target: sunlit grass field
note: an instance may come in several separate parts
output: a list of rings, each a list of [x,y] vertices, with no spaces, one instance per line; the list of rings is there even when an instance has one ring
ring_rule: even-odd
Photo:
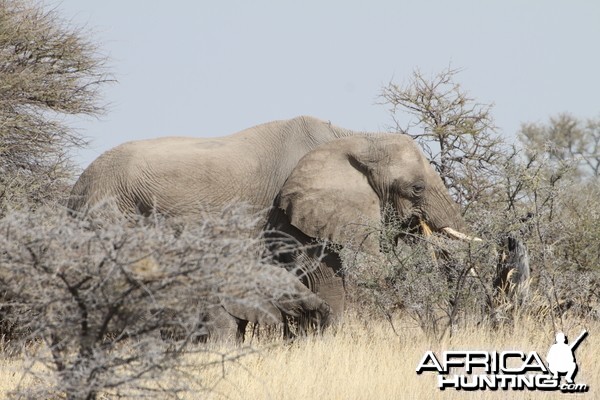
[[[540,323],[530,318],[519,320],[512,326],[492,329],[488,326],[474,325],[461,328],[440,340],[427,338],[411,320],[405,317],[394,321],[394,327],[387,321],[362,322],[348,314],[342,327],[327,331],[324,335],[299,339],[292,343],[285,343],[280,340],[252,339],[242,348],[220,345],[211,352],[188,356],[188,377],[196,393],[182,396],[186,398],[230,399],[452,399],[474,398],[481,399],[503,399],[510,398],[535,399],[564,398],[572,395],[555,392],[533,391],[480,391],[470,392],[447,389],[441,392],[437,387],[437,376],[433,373],[416,374],[415,369],[426,351],[432,350],[440,353],[445,350],[483,350],[487,351],[520,350],[526,353],[536,350],[544,360],[550,346],[554,343],[554,328],[549,324]],[[600,365],[598,358],[600,342],[600,322],[594,321],[588,322],[574,319],[562,321],[562,329],[569,338],[576,338],[585,327],[590,335],[577,347],[576,355],[579,369],[575,382],[588,384],[589,391],[576,397],[593,399],[600,398]],[[36,383],[26,378],[22,382],[24,363],[18,358],[0,360],[0,389],[3,397],[19,384],[30,385]]]

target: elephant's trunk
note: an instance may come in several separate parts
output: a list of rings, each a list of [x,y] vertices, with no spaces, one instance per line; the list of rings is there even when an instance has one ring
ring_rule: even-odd
[[[466,225],[462,217],[458,206],[452,199],[443,185],[440,180],[439,185],[434,185],[424,199],[423,213],[422,218],[429,226],[430,231],[442,232],[451,238],[463,241],[481,241],[481,239],[466,234],[460,231],[467,230]],[[423,229],[423,222],[420,227]]]

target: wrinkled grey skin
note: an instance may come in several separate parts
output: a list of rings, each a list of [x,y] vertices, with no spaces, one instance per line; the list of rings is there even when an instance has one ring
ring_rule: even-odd
[[[217,210],[234,201],[246,202],[259,210],[273,206],[264,226],[282,231],[299,242],[306,244],[321,240],[344,245],[348,243],[371,252],[380,251],[377,238],[355,222],[366,221],[373,227],[381,222],[381,210],[388,204],[410,225],[418,226],[419,221],[426,222],[434,232],[447,227],[460,231],[465,227],[459,212],[440,179],[415,143],[406,135],[370,134],[349,131],[311,117],[300,117],[289,120],[273,122],[251,128],[230,136],[210,139],[167,138],[125,143],[103,154],[86,169],[73,188],[68,208],[81,212],[111,197],[122,213],[149,215],[153,210],[168,216],[182,216],[189,220],[199,216],[202,210]],[[303,255],[280,255],[282,259],[291,257],[301,266],[295,271],[306,285],[331,307],[332,319],[338,319],[344,308],[343,279],[338,254],[326,248],[324,253],[317,251]]]

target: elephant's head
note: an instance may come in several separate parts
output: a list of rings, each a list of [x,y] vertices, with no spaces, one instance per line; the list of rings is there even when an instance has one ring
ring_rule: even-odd
[[[457,206],[450,196],[441,179],[431,166],[422,152],[410,137],[403,135],[363,135],[343,138],[321,145],[301,159],[281,190],[279,206],[284,210],[292,224],[308,235],[338,243],[349,242],[362,243],[366,251],[375,251],[380,247],[376,235],[371,235],[373,224],[381,221],[382,213],[386,205],[392,206],[399,218],[409,227],[420,226],[426,231],[443,232],[458,239],[471,239],[459,231],[464,230],[464,223]]]

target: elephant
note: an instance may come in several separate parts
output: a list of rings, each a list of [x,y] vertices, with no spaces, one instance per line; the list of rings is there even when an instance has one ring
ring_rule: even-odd
[[[113,199],[120,213],[150,215],[155,212],[170,217],[184,217],[189,221],[200,218],[203,212],[213,212],[232,202],[243,202],[258,210],[270,209],[262,227],[270,239],[291,238],[309,248],[304,254],[282,252],[277,245],[271,246],[278,258],[300,278],[305,285],[331,308],[331,320],[339,320],[344,309],[344,276],[339,255],[334,246],[321,244],[352,245],[369,252],[380,251],[377,235],[361,221],[368,221],[378,226],[385,222],[382,211],[390,206],[407,228],[439,232],[460,240],[476,239],[462,233],[466,228],[458,206],[452,199],[440,178],[415,142],[408,135],[358,132],[344,129],[313,117],[302,116],[291,119],[263,124],[226,137],[212,138],[169,137],[124,143],[101,155],[82,173],[71,192],[68,207],[76,213],[82,213],[109,198]]]

